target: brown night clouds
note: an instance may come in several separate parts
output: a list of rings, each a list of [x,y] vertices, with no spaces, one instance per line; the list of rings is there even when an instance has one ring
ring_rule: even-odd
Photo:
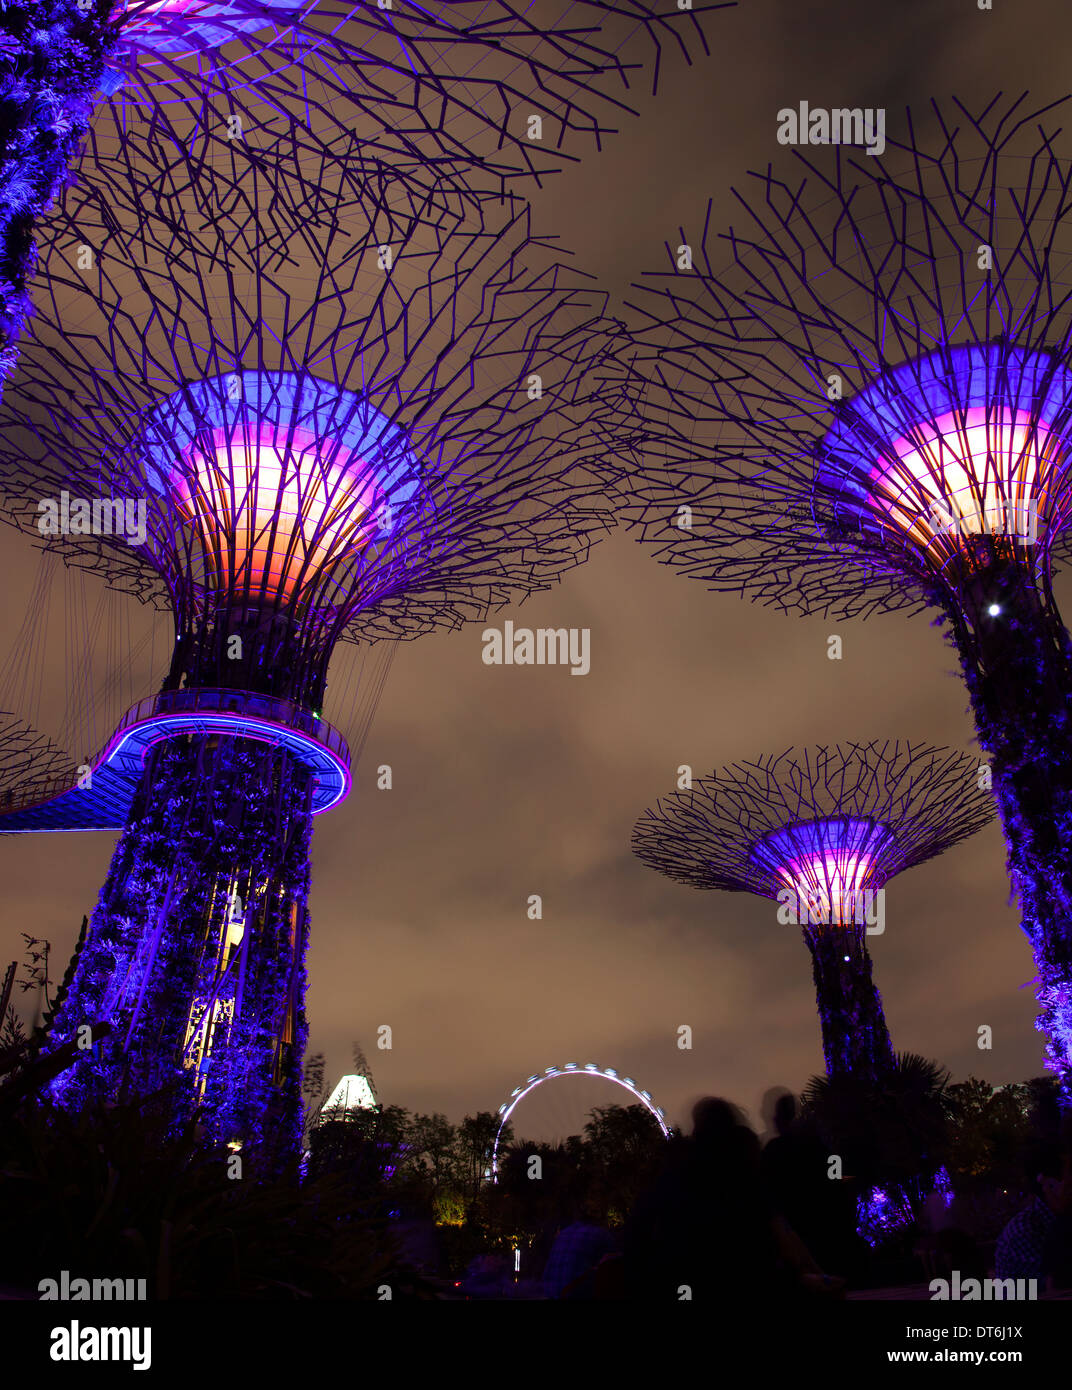
[[[760,1095],[775,1083],[798,1087],[823,1064],[807,953],[797,930],[777,925],[774,905],[745,895],[695,893],[652,874],[630,855],[629,832],[640,811],[671,790],[680,763],[700,774],[738,758],[844,738],[908,738],[974,749],[966,691],[953,673],[955,656],[925,616],[846,623],[783,617],[670,574],[626,534],[614,534],[556,588],[487,623],[591,629],[591,673],[574,678],[566,667],[495,667],[481,662],[481,624],[400,646],[347,804],[318,821],[314,843],[309,1009],[311,1051],[326,1051],[330,1081],[349,1068],[351,1040],[363,1042],[383,1101],[451,1116],[496,1107],[523,1078],[556,1062],[594,1060],[636,1078],[677,1122],[700,1093],[724,1094],[759,1118]],[[731,221],[730,184],[769,162],[791,174],[792,154],[775,142],[776,110],[805,99],[817,104],[887,106],[887,131],[895,132],[906,104],[955,95],[967,103],[1028,88],[1038,104],[1064,94],[1063,44],[1039,45],[1039,34],[1068,32],[1066,6],[1033,1],[977,12],[973,0],[866,7],[848,0],[812,5],[751,1],[709,26],[713,57],[667,70],[661,94],[585,165],[552,178],[532,196],[536,226],[554,234],[621,304],[630,281],[666,263],[663,243],[699,221],[709,197]],[[1033,1031],[1032,958],[1009,901],[1001,833],[997,825],[887,886],[886,934],[869,943],[894,1045],[999,1083],[1040,1073],[1042,1039]],[[0,845],[7,889],[3,960],[21,953],[21,931],[50,938],[65,961],[83,913],[91,911],[115,841],[111,834],[7,838]],[[8,530],[0,534],[0,569],[8,594],[0,638],[11,643],[36,562],[30,546]],[[57,636],[45,680],[63,686],[63,650]],[[378,1025],[392,1026],[393,1051],[374,1050]],[[976,1028],[994,1028],[993,1052],[976,1050]],[[375,768],[392,765],[393,790],[376,790]],[[842,635],[844,659],[827,660],[826,636]],[[693,1027],[693,1051],[676,1049],[678,1025]],[[543,920],[527,919],[528,895],[543,896]],[[1057,596],[1072,614],[1071,585],[1058,579]]]

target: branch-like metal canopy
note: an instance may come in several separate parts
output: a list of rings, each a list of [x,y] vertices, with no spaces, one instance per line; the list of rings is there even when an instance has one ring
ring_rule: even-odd
[[[175,609],[180,634],[189,637],[217,615],[252,609],[301,629],[307,649],[325,656],[337,638],[407,637],[474,618],[556,580],[615,519],[589,458],[613,449],[607,393],[618,389],[602,367],[621,346],[621,329],[603,316],[604,300],[532,233],[524,205],[444,190],[422,191],[370,162],[298,226],[252,167],[243,175],[243,202],[205,214],[191,185],[175,193],[164,170],[150,199],[122,183],[73,188],[51,224],[34,336],[0,406],[0,470],[7,514],[47,535],[43,511],[63,497],[145,504],[143,541],[71,521],[54,541],[71,561],[98,570],[111,584]]]
[[[659,801],[637,821],[632,848],[643,863],[676,881],[694,888],[749,892],[774,899],[784,887],[814,886],[835,897],[880,887],[894,875],[940,854],[984,827],[995,815],[993,796],[979,785],[979,760],[968,754],[907,741],[875,741],[793,750],[731,765]]]
[[[499,0],[122,0],[65,0],[27,22],[16,14],[6,40],[12,69],[0,206],[0,378],[14,365],[29,308],[26,288],[34,276],[36,226],[77,166],[82,178],[95,182],[97,164],[118,159],[138,181],[139,159],[127,157],[142,127],[165,129],[177,153],[222,141],[250,143],[266,158],[342,163],[377,155],[417,181],[450,179],[457,188],[497,188],[516,176],[539,178],[601,142],[612,121],[632,110],[626,99],[639,69],[650,69],[654,87],[667,45],[687,61],[707,44],[701,16],[732,1],[681,9],[665,0],[535,0],[523,6]],[[203,181],[203,200],[216,202],[216,179]],[[203,160],[178,174],[203,179]],[[228,184],[227,155],[218,158],[218,177]]]
[[[687,60],[708,48],[703,26],[709,12],[731,6],[716,2],[682,10],[670,0],[540,0],[524,5],[505,0],[393,0],[387,5],[349,0],[219,0],[133,0],[117,18],[118,42],[105,82],[114,110],[97,125],[119,124],[125,132],[140,120],[168,117],[175,123],[240,118],[248,131],[281,116],[326,136],[330,127],[343,145],[348,131],[357,145],[415,173],[430,166],[471,178],[478,162],[504,176],[547,172],[599,142],[613,129],[608,122],[630,112],[630,88],[646,70],[655,88],[667,48]]]
[[[640,818],[633,832],[633,850],[642,862],[673,880],[697,888],[751,893],[779,900],[779,920],[800,925],[810,954],[826,1064],[830,1076],[861,1072],[876,1080],[894,1066],[894,1054],[866,943],[870,923],[882,921],[873,896],[892,876],[939,854],[986,825],[996,814],[992,796],[980,786],[979,763],[969,755],[905,741],[824,746],[733,764],[660,801]]]
[[[692,266],[650,276],[638,307],[645,316],[643,426],[649,436],[627,512],[662,560],[710,584],[785,608],[849,616],[942,602],[988,559],[1020,559],[1044,579],[1068,542],[1072,502],[1072,163],[1061,149],[1062,101],[1036,111],[1023,99],[993,102],[979,114],[935,106],[920,133],[907,112],[880,158],[845,145],[813,155],[793,150],[782,171],[754,174],[747,192],[736,194],[740,220],[723,234],[713,227],[711,206],[698,240],[683,230]]]

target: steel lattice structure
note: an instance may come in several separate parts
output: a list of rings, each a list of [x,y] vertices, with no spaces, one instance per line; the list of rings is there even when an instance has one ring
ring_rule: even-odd
[[[207,591],[316,611],[317,622],[303,622],[313,655],[340,638],[410,637],[444,624],[455,627],[560,576],[615,519],[595,470],[578,466],[579,442],[592,457],[607,409],[613,351],[625,338],[603,315],[604,297],[557,263],[552,249],[532,236],[524,204],[445,191],[426,194],[374,164],[300,224],[248,175],[242,205],[220,208],[207,223],[190,186],[143,214],[144,188],[77,186],[53,221],[32,357],[19,370],[0,413],[0,480],[6,513],[27,531],[39,530],[41,496],[138,496],[147,502],[147,543],[133,548],[122,537],[65,535],[64,559],[99,571],[112,584],[175,611],[185,641],[200,620]],[[320,580],[347,547],[346,525],[368,505],[358,482],[334,528],[331,555],[314,556],[322,543],[310,533],[293,579],[301,593],[263,591],[255,569],[208,576],[226,562],[197,518],[219,502],[203,476],[182,499],[159,486],[159,470],[146,452],[166,446],[171,431],[220,428],[237,375],[262,414],[283,411],[281,377],[306,373],[324,383],[298,409],[298,416],[333,418],[340,459],[354,430],[381,430],[383,455],[415,481],[396,509],[394,532],[370,546],[353,574]],[[76,261],[88,246],[94,265],[82,271]],[[338,399],[320,404],[315,393],[329,387]],[[522,527],[530,545],[516,555]]]
[[[167,128],[180,154],[222,140],[254,143],[261,156],[341,163],[377,155],[420,181],[451,178],[457,187],[549,172],[610,131],[607,120],[632,110],[626,100],[632,76],[650,64],[655,85],[667,44],[688,61],[707,46],[699,14],[722,3],[685,11],[645,0],[540,0],[535,9],[498,0],[388,0],[382,4],[353,0],[119,0],[48,0],[27,9],[19,2],[3,12],[6,74],[0,80],[4,102],[0,135],[0,379],[12,368],[29,308],[27,289],[36,264],[35,226],[70,177],[89,131],[90,155],[81,161],[82,177],[93,179],[95,161],[126,158],[138,127]],[[204,159],[195,155],[191,172],[198,175]],[[126,160],[128,171],[138,178],[136,161]]]
[[[25,721],[5,711],[0,711],[0,816],[17,796],[22,797],[48,787],[57,776],[72,773],[74,766],[73,758]]]
[[[113,22],[118,32],[105,84],[125,107],[154,112],[165,106],[225,98],[226,110],[241,112],[245,94],[254,93],[305,122],[307,99],[335,102],[345,114],[344,127],[356,125],[366,150],[399,162],[457,164],[472,173],[474,164],[489,159],[500,172],[538,174],[575,155],[568,147],[575,137],[597,144],[611,129],[604,121],[633,111],[626,99],[632,80],[649,65],[654,91],[667,47],[689,62],[696,51],[708,52],[701,16],[733,5],[725,0],[682,9],[666,0],[545,0],[523,5],[507,0],[393,0],[389,7],[346,0],[228,0],[224,3],[132,1]],[[535,115],[547,128],[535,135],[528,122]]]
[[[484,1176],[497,1184],[499,1176],[499,1153],[512,1131],[511,1117],[520,1103],[538,1087],[558,1078],[573,1076],[608,1081],[625,1090],[651,1117],[666,1139],[670,1139],[672,1131],[663,1109],[654,1102],[650,1092],[641,1089],[632,1077],[620,1077],[614,1068],[603,1068],[592,1062],[581,1065],[570,1062],[562,1066],[550,1066],[541,1073],[535,1074],[513,1089],[509,1096],[498,1108],[499,1121],[491,1151],[489,1168],[485,1172]]]
[[[318,721],[332,645],[339,639],[406,636],[461,623],[555,581],[614,519],[586,457],[614,444],[603,432],[603,360],[621,347],[598,297],[530,234],[527,210],[499,200],[423,193],[384,168],[293,236],[224,207],[208,223],[191,194],[154,208],[120,187],[74,189],[53,223],[35,335],[0,405],[1,468],[10,512],[41,531],[93,498],[111,534],[84,534],[73,524],[49,541],[114,584],[171,606],[176,618],[176,654],[154,711],[156,734],[50,1046],[62,1046],[83,1023],[108,1025],[111,1038],[54,1085],[62,1102],[172,1087],[178,1119],[197,1105],[213,1137],[297,1146],[313,771],[301,747],[334,744]],[[110,526],[107,503],[144,504],[143,534]],[[75,269],[84,246],[95,248],[89,269]]]
[[[660,801],[636,822],[632,848],[643,863],[678,882],[699,889],[747,892],[778,900],[788,912],[778,919],[801,924],[810,953],[828,1074],[863,1073],[877,1078],[894,1060],[866,941],[868,923],[874,924],[873,897],[894,875],[945,852],[994,818],[993,798],[980,784],[978,761],[968,755],[908,742],[870,742],[787,752],[730,766]]]
[[[657,277],[644,306],[651,359],[644,410],[651,449],[630,504],[631,517],[661,559],[710,584],[794,611],[852,616],[933,607],[945,615],[971,697],[980,741],[990,757],[1009,850],[1010,873],[1039,971],[1040,1028],[1048,1036],[1048,1065],[1072,1083],[1072,757],[1070,644],[1051,597],[1050,573],[1066,549],[1072,512],[1072,163],[1060,152],[1060,102],[1035,112],[1023,99],[972,112],[934,107],[929,131],[917,135],[912,116],[881,158],[840,146],[827,157],[795,154],[797,175],[755,175],[754,196],[737,195],[743,225],[717,237],[708,218],[691,269]]]

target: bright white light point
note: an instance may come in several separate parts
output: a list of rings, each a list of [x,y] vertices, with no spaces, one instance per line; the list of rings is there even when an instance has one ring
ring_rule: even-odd
[[[850,958],[847,954],[843,958],[844,962],[849,962]]]
[[[991,616],[997,616],[1002,612],[999,604],[991,604],[988,608],[988,614]]]

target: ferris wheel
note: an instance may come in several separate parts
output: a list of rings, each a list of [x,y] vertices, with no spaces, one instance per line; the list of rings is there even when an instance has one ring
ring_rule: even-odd
[[[671,1136],[671,1128],[661,1107],[657,1106],[649,1092],[641,1089],[631,1077],[621,1077],[614,1068],[603,1068],[594,1063],[579,1064],[570,1062],[561,1067],[550,1066],[543,1073],[535,1074],[514,1089],[498,1110],[499,1124],[492,1151],[490,1168],[487,1174],[493,1182],[497,1182],[500,1143],[504,1131],[518,1105],[538,1087],[557,1079],[566,1077],[583,1078],[608,1081],[625,1090],[651,1114],[666,1139]]]

